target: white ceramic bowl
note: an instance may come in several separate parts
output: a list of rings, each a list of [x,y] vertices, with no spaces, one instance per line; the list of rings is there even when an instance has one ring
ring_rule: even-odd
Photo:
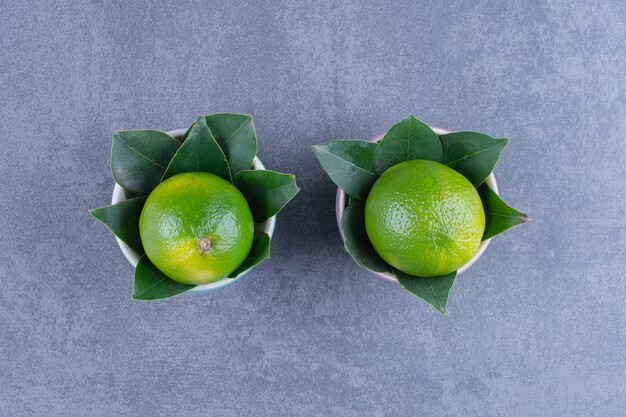
[[[224,278],[215,282],[194,287],[191,291],[203,291],[217,289],[233,283],[250,271],[248,270],[238,275],[236,278]],[[116,237],[117,242],[123,254],[133,267],[136,267],[141,255],[118,238]],[[273,236],[276,220],[276,215],[261,223],[255,223],[255,232],[264,232],[268,234],[270,238]],[[112,195],[112,205],[128,199],[127,193],[120,185],[116,183]],[[187,129],[178,129],[167,132],[170,136],[181,139]],[[254,170],[266,170],[261,161],[255,156],[252,166]]]
[[[345,242],[345,237],[341,228],[341,219],[347,203],[347,195],[338,187],[336,195],[336,216],[338,227],[342,238]],[[488,240],[482,241],[476,254],[466,263],[457,270],[457,276],[470,268],[482,255],[488,246],[491,239],[486,239]],[[382,273],[374,271],[368,269],[369,272],[385,280],[398,283],[397,279],[391,272]],[[486,180],[486,182],[497,195],[499,193],[495,177],[492,172]],[[447,130],[436,127],[431,127],[436,133],[441,134],[450,133]],[[371,139],[372,142],[377,142],[381,140],[384,135],[384,133]]]

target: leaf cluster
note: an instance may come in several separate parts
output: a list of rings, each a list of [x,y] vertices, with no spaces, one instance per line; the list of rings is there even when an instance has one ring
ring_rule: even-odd
[[[256,223],[263,223],[278,213],[299,191],[294,175],[265,170],[252,169],[258,146],[257,138],[252,116],[232,113],[219,113],[199,117],[187,130],[180,140],[158,130],[138,130],[116,131],[113,135],[110,160],[112,175],[116,182],[134,197],[110,206],[94,209],[89,212],[104,224],[121,240],[138,253],[142,255],[135,270],[133,299],[150,300],[170,297],[192,289],[193,285],[181,284],[172,280],[155,267],[144,253],[139,231],[139,219],[148,194],[163,181],[175,175],[186,172],[209,172],[232,182],[243,194],[249,205]],[[269,257],[271,240],[268,234],[261,232],[256,234],[248,258],[227,278],[236,278]]]
[[[364,212],[365,202],[372,186],[379,176],[389,168],[404,161],[419,159],[435,161],[448,166],[465,176],[477,189],[485,209],[486,224],[483,240],[487,240],[500,233],[529,219],[525,214],[519,212],[508,205],[484,182],[493,170],[501,153],[508,142],[507,138],[495,138],[479,132],[463,131],[438,135],[427,125],[410,114],[392,126],[378,143],[361,140],[336,140],[313,146],[313,150],[320,163],[333,182],[349,196],[348,203],[343,212],[341,222],[345,249],[359,266],[375,272],[392,273],[404,288],[423,299],[439,312],[446,315],[448,296],[456,276],[456,272],[441,277],[420,277],[408,275],[390,266],[377,254],[369,240],[365,228]]]

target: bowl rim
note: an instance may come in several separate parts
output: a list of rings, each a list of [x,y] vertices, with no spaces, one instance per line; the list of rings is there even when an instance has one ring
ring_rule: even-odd
[[[338,228],[342,239],[345,243],[345,236],[341,228],[341,219],[346,206],[347,199],[344,191],[337,187],[335,209]],[[491,238],[481,242],[478,250],[474,256],[457,270],[457,276],[468,270],[468,269],[474,265],[483,254],[491,242]],[[390,272],[381,273],[367,268],[363,268],[372,274],[384,280],[399,284],[397,278]],[[498,187],[495,176],[492,171],[485,181],[495,193],[499,195]],[[438,134],[444,134],[452,132],[441,127],[431,126],[434,132]],[[386,135],[382,133],[368,140],[372,142],[378,142]]]
[[[226,277],[214,282],[196,286],[189,291],[204,291],[218,289],[236,282],[250,271],[249,269],[239,274],[236,278],[230,278]],[[125,257],[132,266],[136,267],[141,255],[116,236],[115,237],[118,245]],[[272,239],[276,223],[276,214],[262,223],[255,223],[255,232],[266,232]],[[125,189],[115,182],[115,184],[112,195],[111,204],[115,204],[128,199]],[[165,132],[169,135],[177,139],[182,138],[187,129],[176,129]],[[255,156],[251,167],[256,170],[267,170],[259,158]]]

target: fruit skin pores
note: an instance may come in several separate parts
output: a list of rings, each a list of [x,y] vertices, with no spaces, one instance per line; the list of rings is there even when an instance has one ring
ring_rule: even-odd
[[[445,275],[454,271],[471,259],[478,250],[485,229],[485,215],[480,196],[471,182],[459,173],[440,163],[426,160],[410,160],[398,164],[385,171],[375,182],[367,198],[365,208],[365,225],[367,234],[375,250],[382,259],[395,268],[409,275],[426,277]]]

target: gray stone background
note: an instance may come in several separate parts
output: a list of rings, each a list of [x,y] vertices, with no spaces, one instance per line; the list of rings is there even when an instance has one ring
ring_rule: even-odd
[[[0,2],[0,185],[0,416],[626,416],[626,218],[624,193],[626,182],[626,4],[622,1],[483,1],[461,2],[254,1],[248,2],[5,1]],[[113,129],[187,127],[198,115],[222,111],[253,113],[260,142],[259,155],[269,168],[295,173],[303,191],[279,217],[271,258],[243,280],[220,291],[149,303],[131,301],[132,271],[109,232],[87,214],[87,209],[108,204],[113,184],[107,163]],[[512,138],[496,170],[503,197],[514,206],[534,217],[534,221],[496,238],[478,264],[457,280],[445,318],[399,287],[376,279],[357,267],[343,250],[333,215],[335,189],[309,150],[312,144],[337,138],[370,138],[410,112],[434,125],[479,131]]]

